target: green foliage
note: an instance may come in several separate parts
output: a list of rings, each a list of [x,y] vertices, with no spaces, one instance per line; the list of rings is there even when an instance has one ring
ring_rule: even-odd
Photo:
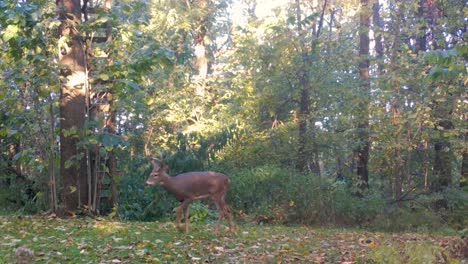
[[[189,208],[190,222],[192,223],[201,222],[214,221],[218,219],[218,211],[213,209],[211,209],[205,204],[200,201],[195,201],[197,202],[192,203]]]
[[[398,250],[398,248],[393,247],[389,245],[384,245],[375,250],[370,254],[369,259],[371,263],[387,263],[409,263],[413,264],[424,263],[430,263],[447,262],[447,255],[441,247],[425,242],[414,242],[406,244],[402,250]],[[451,263],[450,261],[447,263]]]
[[[385,210],[370,222],[369,226],[380,230],[397,231],[407,230],[423,232],[438,230],[442,230],[446,228],[463,229],[466,225],[468,216],[466,203],[468,194],[464,191],[452,188],[448,188],[439,193],[435,193],[420,195],[409,200],[400,207],[393,203],[385,204]]]
[[[383,230],[395,232],[408,230],[423,232],[427,232],[430,230],[440,230],[443,228],[443,224],[439,215],[436,213],[426,208],[412,208],[408,207],[402,208],[397,208],[392,206],[388,206],[388,212],[385,212],[377,217],[371,222],[370,226],[378,230]]]
[[[11,173],[10,174],[0,174],[0,203],[2,210],[10,211],[20,211],[27,214],[36,213],[40,210],[44,210],[43,201],[44,203],[43,193],[38,192],[38,188],[31,180],[24,178],[24,176]],[[5,173],[5,170],[0,170],[4,173]],[[0,169],[3,167],[0,164]]]
[[[380,213],[385,203],[378,195],[370,195],[361,199],[352,194],[346,184],[318,177],[314,175],[303,175],[295,173],[290,170],[270,165],[237,171],[231,173],[232,186],[229,193],[229,202],[235,209],[251,215],[261,221],[284,223],[319,224],[326,223],[340,225],[364,225]]]
[[[156,187],[150,188],[145,186],[145,182],[151,170],[150,165],[145,159],[134,159],[123,164],[122,168],[129,173],[120,177],[119,186],[119,215],[125,219],[136,220],[152,220],[156,218],[166,218],[171,216],[174,206],[177,202],[160,187]]]

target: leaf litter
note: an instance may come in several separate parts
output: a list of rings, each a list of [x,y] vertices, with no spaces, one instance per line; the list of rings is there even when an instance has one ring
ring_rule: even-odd
[[[466,237],[408,233],[394,234],[356,230],[322,228],[251,225],[241,225],[235,234],[224,233],[218,236],[212,234],[213,224],[193,224],[191,233],[187,236],[179,232],[169,224],[156,222],[130,222],[99,219],[68,219],[50,218],[38,216],[32,217],[0,216],[2,233],[0,243],[0,263],[11,263],[17,261],[19,248],[31,255],[35,262],[56,263],[175,263],[349,263],[377,263],[380,258],[393,259],[395,263],[405,263],[416,260],[413,252],[419,254],[422,258],[432,260],[436,263],[459,263],[467,260],[468,254],[468,241]]]

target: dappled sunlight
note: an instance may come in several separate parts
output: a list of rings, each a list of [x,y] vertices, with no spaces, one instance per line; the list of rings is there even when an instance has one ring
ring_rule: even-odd
[[[106,233],[112,233],[122,229],[127,228],[121,222],[113,221],[96,221],[93,227],[94,228],[102,231]]]

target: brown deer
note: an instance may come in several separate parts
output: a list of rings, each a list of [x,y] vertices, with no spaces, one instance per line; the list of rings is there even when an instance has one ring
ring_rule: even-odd
[[[152,185],[159,184],[167,191],[175,196],[182,204],[176,210],[176,224],[178,229],[182,232],[181,221],[181,214],[184,213],[185,225],[185,233],[187,234],[189,230],[188,208],[191,202],[198,199],[207,198],[211,198],[214,202],[219,212],[219,217],[215,231],[218,234],[223,217],[227,219],[230,231],[233,232],[232,216],[225,201],[225,197],[230,185],[230,179],[225,175],[220,173],[208,171],[183,173],[176,176],[172,177],[167,174],[167,167],[162,161],[149,160],[153,164],[153,169],[149,177],[146,182],[147,185]]]

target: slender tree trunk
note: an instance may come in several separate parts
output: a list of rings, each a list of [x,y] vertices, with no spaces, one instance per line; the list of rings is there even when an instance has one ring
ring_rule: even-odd
[[[298,71],[299,82],[300,90],[301,88],[300,96],[298,116],[298,169],[303,172],[307,171],[308,167],[308,162],[310,154],[307,150],[307,139],[308,123],[310,112],[310,82],[309,78],[308,73],[305,66],[305,61],[301,63],[299,73]],[[301,14],[301,10],[300,1],[296,0],[296,10],[297,28],[300,38],[301,46],[300,44],[302,58],[307,58],[308,53],[304,46],[303,41],[304,35],[302,27]]]
[[[300,171],[304,172],[308,170],[320,176],[319,153],[315,144],[309,144],[309,137],[313,139],[313,134],[311,130],[314,126],[309,126],[311,122],[311,111],[310,107],[311,103],[311,82],[309,74],[310,64],[309,58],[318,51],[319,37],[323,27],[324,17],[328,4],[328,0],[325,0],[323,4],[319,21],[318,26],[314,27],[314,40],[312,40],[310,51],[309,51],[307,46],[310,46],[305,43],[305,33],[302,27],[301,9],[300,0],[295,0],[296,12],[297,28],[300,40],[300,44],[301,62],[298,73],[300,93],[298,112],[298,162],[297,166]],[[311,147],[315,148],[312,151]]]
[[[361,83],[360,85],[361,97],[360,101],[361,101],[359,108],[361,113],[358,120],[358,138],[359,145],[356,152],[357,158],[357,173],[360,181],[359,181],[358,186],[362,189],[368,189],[368,165],[370,144],[369,137],[369,107],[370,85],[369,62],[369,32],[371,11],[368,0],[361,0],[360,25],[360,31],[359,35],[360,39],[359,46],[359,54],[360,58],[359,63],[359,75]]]
[[[427,25],[423,22],[417,33],[416,40],[416,53],[420,51],[425,53],[427,44],[426,35]],[[425,8],[425,4],[427,0],[419,0],[418,13],[418,17],[423,20],[426,16]]]
[[[207,40],[208,28],[210,27],[208,19],[210,14],[203,14],[200,18],[196,29],[195,44],[194,48],[196,60],[195,65],[196,63],[198,82],[196,86],[196,94],[200,96],[205,96],[206,90],[205,84],[204,82],[208,75],[208,70],[209,66]],[[209,0],[198,0],[198,8],[204,11],[209,10]]]
[[[402,147],[403,138],[401,126],[402,109],[400,92],[401,88],[401,83],[395,78],[391,83],[394,92],[391,104],[392,120],[393,130],[395,131],[394,137],[393,158],[394,194],[394,199],[398,201],[398,205],[401,206],[400,200],[402,196],[403,182],[403,174],[402,176],[403,168]],[[404,11],[404,4],[397,0],[396,5],[396,14],[394,23],[393,24],[393,40],[390,57],[390,74],[394,75],[398,73],[398,59],[401,42],[401,30]]]
[[[48,184],[50,192],[50,207],[52,212],[56,213],[58,208],[57,188],[56,161],[55,163],[56,158],[55,139],[55,118],[54,114],[53,101],[49,105],[49,127],[50,125],[49,138],[50,149],[49,158],[49,182]]]
[[[117,180],[118,174],[117,162],[116,151],[115,146],[109,154],[108,163],[109,175],[111,179],[111,192],[110,203],[113,209],[113,213],[114,211],[117,216],[118,202],[118,190],[117,186],[118,182]],[[117,125],[116,118],[117,114],[114,108],[113,100],[110,100],[110,114],[106,121],[106,126],[110,134],[116,134],[116,129]]]
[[[111,193],[110,202],[116,217],[118,214],[118,186],[117,188],[118,180],[117,182],[118,172],[117,164],[116,149],[114,148],[109,154],[108,167],[109,171],[109,175],[111,179]],[[110,134],[117,134],[117,113],[114,102],[115,96],[111,93],[108,94],[109,108],[109,115],[106,121],[106,126]],[[112,42],[112,25],[109,20],[107,23],[106,34],[106,42]],[[105,11],[108,13],[112,5],[112,0],[105,0]],[[108,54],[108,64],[112,66],[113,62],[110,54]]]
[[[433,173],[433,179],[431,183],[431,191],[439,191],[446,187],[450,186],[452,182],[452,163],[454,159],[454,156],[451,143],[449,139],[443,135],[454,128],[453,123],[449,119],[451,115],[451,100],[447,100],[447,102],[442,102],[443,106],[436,106],[434,110],[441,120],[437,124],[438,136],[434,140],[434,150]]]
[[[299,145],[298,148],[298,169],[303,172],[308,171],[308,161],[310,158],[310,151],[308,151],[308,142],[307,138],[308,128],[308,121],[310,113],[309,104],[310,106],[310,100],[309,85],[310,87],[308,77],[303,76],[308,73],[301,73],[301,76],[299,78],[301,89],[299,110],[298,117],[298,134]]]
[[[462,155],[462,163],[461,172],[460,187],[464,187],[468,186],[468,152],[465,151]]]
[[[59,47],[59,60],[62,67],[60,74],[61,93],[60,116],[61,133],[60,134],[61,171],[62,187],[60,194],[65,211],[73,211],[87,202],[87,193],[85,172],[86,162],[82,157],[85,153],[76,146],[82,137],[82,131],[85,121],[85,113],[86,109],[85,96],[86,71],[84,50],[82,41],[76,29],[81,22],[81,11],[80,0],[57,0],[58,17],[61,23],[59,30],[60,34]],[[67,161],[72,159],[78,160],[73,166],[67,166]]]
[[[380,7],[379,0],[374,1],[373,10],[373,23],[374,27],[373,27],[375,38],[375,47],[376,57],[378,60],[378,65],[379,72],[380,74],[383,70],[383,66],[381,60],[383,58],[384,52],[384,47],[382,41],[382,33],[383,27],[382,22],[380,16]]]

